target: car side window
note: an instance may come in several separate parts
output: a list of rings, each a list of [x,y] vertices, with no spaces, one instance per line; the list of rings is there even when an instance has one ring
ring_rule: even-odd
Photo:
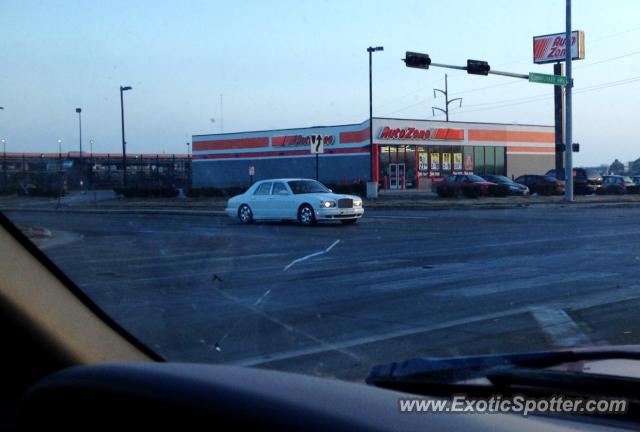
[[[254,195],[269,195],[271,189],[272,183],[270,182],[269,182],[261,184],[254,193]]]
[[[273,187],[271,194],[273,195],[277,195],[288,194],[288,191],[286,187],[283,183],[275,183],[274,182]]]

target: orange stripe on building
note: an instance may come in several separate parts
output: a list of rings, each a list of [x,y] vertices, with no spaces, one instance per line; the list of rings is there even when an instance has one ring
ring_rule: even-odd
[[[542,132],[520,131],[492,130],[478,130],[470,129],[468,132],[468,137],[469,141],[482,141],[505,142],[519,142],[542,143],[555,143],[555,136],[554,132]]]
[[[464,130],[462,129],[440,128],[436,130],[435,137],[431,137],[434,139],[441,140],[464,140]]]
[[[257,148],[268,147],[269,141],[268,137],[263,137],[259,138],[251,138],[231,139],[225,140],[203,141],[193,143],[193,151],[214,150],[237,149]]]
[[[340,144],[358,143],[369,140],[369,128],[360,131],[348,132],[340,132]]]
[[[507,154],[522,153],[532,153],[551,154],[555,154],[555,147],[507,147]]]

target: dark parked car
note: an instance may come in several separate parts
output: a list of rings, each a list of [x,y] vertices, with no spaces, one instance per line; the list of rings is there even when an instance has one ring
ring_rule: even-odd
[[[489,194],[489,190],[491,186],[496,186],[496,184],[488,181],[481,177],[476,175],[450,175],[445,177],[443,181],[438,184],[436,189],[437,193],[440,197],[450,197],[463,195],[467,197],[472,197],[485,196]]]
[[[595,193],[602,185],[602,176],[597,169],[575,168],[573,169],[574,187],[574,192],[577,194],[588,194]],[[554,177],[564,183],[565,178],[565,174],[564,170],[556,170],[554,169],[547,172],[546,175]]]
[[[603,176],[603,180],[602,193],[611,194],[638,193],[640,186],[636,185],[631,178],[627,176],[613,175],[607,175]]]
[[[500,175],[486,175],[482,177],[488,181],[501,185],[504,185],[508,187],[508,193],[511,195],[522,195],[524,196],[529,195],[530,192],[528,187],[522,184],[517,183],[508,177]]]
[[[545,175],[524,175],[517,178],[514,182],[527,186],[532,194],[536,193],[540,195],[559,195],[564,193],[564,184],[554,177]]]

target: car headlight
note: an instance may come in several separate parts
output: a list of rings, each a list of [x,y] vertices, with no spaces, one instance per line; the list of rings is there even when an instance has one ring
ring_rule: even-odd
[[[356,207],[362,207],[362,200],[353,200],[353,206]]]
[[[325,208],[329,208],[336,207],[336,205],[337,205],[335,201],[321,201],[320,204],[321,207]]]

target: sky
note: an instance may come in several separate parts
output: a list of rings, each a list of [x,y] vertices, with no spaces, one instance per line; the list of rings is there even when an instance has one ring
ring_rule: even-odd
[[[384,51],[373,53],[374,116],[444,120],[443,115],[432,116],[432,106],[443,107],[443,96],[434,97],[433,88],[443,88],[447,73],[450,98],[462,97],[462,107],[451,104],[450,120],[553,125],[553,86],[506,77],[469,75],[462,71],[431,67],[428,71],[406,68],[402,61],[405,51],[427,52],[435,63],[465,65],[468,58],[488,61],[495,71],[552,73],[552,65],[532,64],[532,36],[565,31],[565,0],[508,1],[436,0],[354,1],[314,0],[282,1],[238,0],[226,1],[51,1],[1,0],[0,5],[0,125],[0,138],[6,139],[7,151],[57,152],[60,139],[64,151],[79,150],[78,116],[74,108],[81,107],[84,150],[92,139],[95,152],[121,152],[120,85],[134,87],[124,94],[127,150],[131,152],[185,153],[192,135],[199,134],[356,123],[368,119],[368,46],[384,46]],[[573,29],[585,31],[586,59],[574,62],[574,142],[579,142],[582,150],[574,157],[576,165],[597,165],[619,159],[625,162],[640,158],[637,133],[640,103],[640,0],[573,0]]]

